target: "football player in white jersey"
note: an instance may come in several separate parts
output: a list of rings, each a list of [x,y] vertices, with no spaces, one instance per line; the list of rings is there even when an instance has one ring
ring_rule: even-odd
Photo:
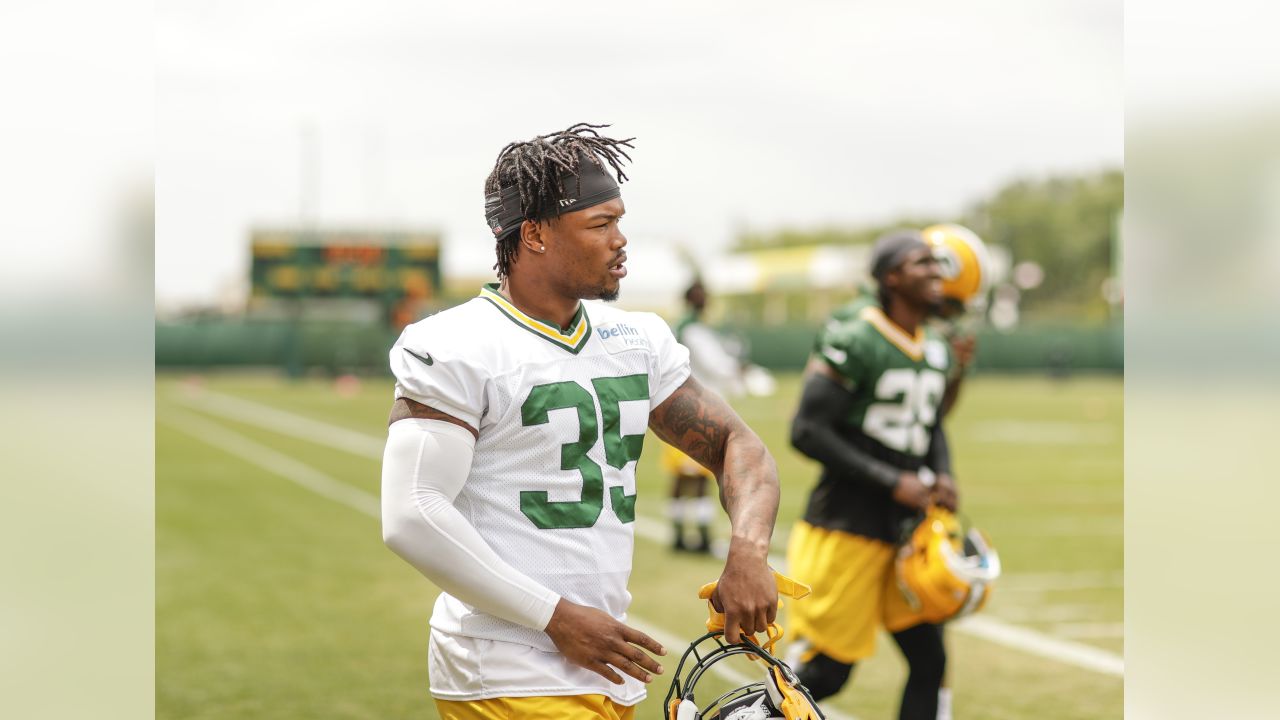
[[[581,124],[503,148],[485,186],[487,220],[497,242],[498,283],[482,288],[477,298],[407,327],[389,354],[396,385],[382,477],[383,534],[387,545],[442,589],[432,614],[429,656],[431,691],[444,718],[570,717],[630,718],[653,676],[663,671],[651,654],[666,654],[660,643],[626,624],[635,517],[635,470],[647,427],[714,472],[733,530],[715,601],[727,614],[727,640],[736,643],[740,632],[763,632],[776,615],[777,589],[766,560],[779,498],[776,465],[761,441],[721,399],[690,377],[688,354],[659,317],[581,301],[615,299],[626,272],[626,240],[618,225],[626,211],[618,187],[630,142],[601,136],[597,126]]]

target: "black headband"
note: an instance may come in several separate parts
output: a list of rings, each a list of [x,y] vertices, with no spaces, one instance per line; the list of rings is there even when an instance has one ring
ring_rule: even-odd
[[[536,219],[543,220],[568,212],[573,212],[597,205],[620,196],[620,188],[614,177],[593,158],[579,152],[577,174],[567,172],[560,177],[564,190],[564,197],[557,202],[557,206],[540,214]],[[521,205],[519,188],[515,185],[501,187],[499,191],[487,194],[485,198],[485,219],[497,240],[518,229],[527,215]]]
[[[879,280],[887,273],[898,267],[905,260],[907,255],[916,250],[929,247],[922,234],[914,230],[896,230],[882,236],[876,240],[872,250],[871,259],[871,273],[874,278]]]

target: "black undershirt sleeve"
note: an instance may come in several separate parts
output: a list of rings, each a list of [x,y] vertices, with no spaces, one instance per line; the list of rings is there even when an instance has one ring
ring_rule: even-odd
[[[806,378],[798,413],[791,424],[791,444],[803,454],[821,463],[829,470],[890,493],[897,483],[901,470],[868,454],[845,440],[836,429],[848,418],[852,405],[852,397],[846,389],[828,377],[812,374]]]
[[[926,458],[926,465],[937,474],[951,474],[951,460],[948,442],[940,420],[933,427],[931,433],[931,439],[929,452]]]

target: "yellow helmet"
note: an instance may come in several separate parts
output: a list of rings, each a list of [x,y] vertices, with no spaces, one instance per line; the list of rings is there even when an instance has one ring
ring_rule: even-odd
[[[952,512],[933,506],[913,532],[909,542],[900,549],[896,562],[896,581],[911,609],[922,622],[938,623],[974,612],[982,608],[990,596],[991,586],[1001,573],[999,556],[986,536],[975,528],[964,533],[958,520]]]
[[[943,278],[943,296],[966,305],[984,291],[990,281],[991,263],[984,243],[974,232],[962,226],[951,224],[938,224],[926,228],[921,232],[932,247],[941,267]]]

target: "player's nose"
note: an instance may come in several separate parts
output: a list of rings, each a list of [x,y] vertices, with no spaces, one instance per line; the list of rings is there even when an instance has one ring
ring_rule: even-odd
[[[928,277],[932,279],[935,278],[940,279],[942,278],[941,265],[936,258],[931,258],[926,263],[925,269]]]

